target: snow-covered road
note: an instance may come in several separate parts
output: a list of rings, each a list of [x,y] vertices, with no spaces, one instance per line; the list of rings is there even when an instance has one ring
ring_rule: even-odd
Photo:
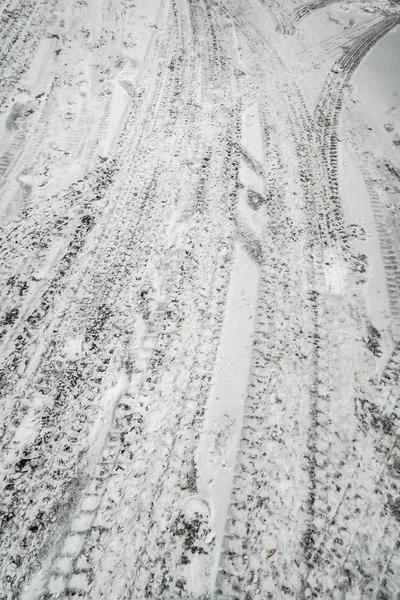
[[[366,1],[215,0],[1,0],[0,13],[0,600],[42,600],[76,598],[119,600],[309,600],[399,600],[400,587],[400,5],[393,0]]]

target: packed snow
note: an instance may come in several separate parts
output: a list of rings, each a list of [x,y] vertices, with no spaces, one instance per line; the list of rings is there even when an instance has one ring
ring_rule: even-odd
[[[47,600],[73,598],[120,600],[329,600],[399,600],[400,594],[400,9],[398,0],[81,0],[0,0],[0,600]]]

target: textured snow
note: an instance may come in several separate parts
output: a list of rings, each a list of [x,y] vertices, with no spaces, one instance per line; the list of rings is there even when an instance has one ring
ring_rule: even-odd
[[[0,600],[44,600],[71,598],[130,600],[288,600],[395,600],[399,599],[400,471],[400,4],[384,0],[356,2],[265,0],[0,0]]]

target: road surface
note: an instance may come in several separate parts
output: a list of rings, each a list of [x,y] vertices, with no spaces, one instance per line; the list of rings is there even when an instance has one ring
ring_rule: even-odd
[[[393,1],[183,0],[1,0],[0,15],[0,599],[221,600],[398,600],[400,591],[400,5]]]

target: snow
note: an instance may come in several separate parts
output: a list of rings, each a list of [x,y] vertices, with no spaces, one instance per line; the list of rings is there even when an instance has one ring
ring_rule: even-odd
[[[45,92],[46,88],[41,80],[42,72],[46,65],[48,57],[56,51],[57,41],[54,37],[42,39],[36,53],[32,61],[29,69],[26,75],[26,82],[24,82],[27,90],[32,96],[36,96]]]
[[[204,429],[197,454],[197,466],[199,477],[200,493],[208,502],[210,506],[216,547],[220,549],[222,545],[225,523],[231,494],[238,444],[240,440],[245,400],[250,369],[251,347],[258,287],[258,269],[241,247],[237,244],[231,279],[224,325],[216,365],[216,372],[213,384],[213,391],[207,406]],[[213,564],[212,580],[215,580],[218,564]]]
[[[355,599],[398,598],[399,481],[400,307],[400,12],[398,3],[380,0],[347,3],[327,0],[88,0],[84,2],[2,0],[0,10],[0,598],[30,600],[73,597],[150,600]]]
[[[400,75],[398,67],[398,57],[400,53],[400,27],[396,27],[377,43],[373,50],[369,53],[358,70],[353,80],[354,93],[376,125],[389,141],[395,144],[396,140],[400,140]]]
[[[343,192],[345,200],[345,208],[348,212],[348,222],[359,224],[366,233],[357,244],[359,251],[365,253],[370,259],[368,278],[366,284],[367,288],[366,297],[368,305],[368,313],[375,324],[383,331],[388,329],[390,317],[389,299],[387,293],[383,262],[379,245],[379,238],[374,221],[372,209],[368,199],[368,193],[361,175],[351,155],[346,151],[344,162],[343,175]]]
[[[108,128],[104,143],[104,146],[100,153],[104,156],[108,156],[114,140],[117,134],[119,128],[124,117],[125,111],[127,110],[130,100],[127,91],[117,82],[116,82],[111,102],[110,115]]]

